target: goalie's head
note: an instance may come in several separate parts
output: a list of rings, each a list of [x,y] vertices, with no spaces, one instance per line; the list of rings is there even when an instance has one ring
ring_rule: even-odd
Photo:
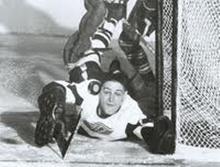
[[[129,83],[129,79],[127,75],[121,70],[121,66],[119,61],[118,59],[114,59],[109,68],[109,74],[108,72],[104,78],[103,83],[103,84],[108,81],[117,82],[122,85],[125,91],[127,91],[129,86],[128,87]]]
[[[107,74],[106,75],[102,85],[100,93],[99,108],[100,115],[105,116],[110,116],[117,112],[119,110],[123,103],[126,95],[127,93],[128,77],[123,73],[119,67],[120,67],[120,62],[119,64],[118,60],[114,60],[110,67],[109,73]]]

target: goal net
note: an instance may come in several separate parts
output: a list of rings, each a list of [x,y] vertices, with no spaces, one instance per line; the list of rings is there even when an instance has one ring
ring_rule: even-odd
[[[176,1],[177,5],[174,6],[173,0],[163,0],[162,23],[162,34],[163,56],[163,102],[164,112],[171,112],[172,107],[175,107],[176,117],[176,121],[177,143],[198,147],[215,148],[220,148],[220,18],[220,0],[180,0]],[[173,94],[172,85],[175,78],[176,78],[176,98],[175,102],[176,106],[172,106],[172,100],[171,98]],[[172,70],[176,70],[177,74],[176,76],[172,75]],[[175,20],[177,20],[177,24],[173,24]],[[173,39],[177,39],[174,44]],[[175,35],[175,27],[177,31]],[[176,53],[175,55],[174,49],[176,49]],[[177,15],[173,13],[176,11]]]

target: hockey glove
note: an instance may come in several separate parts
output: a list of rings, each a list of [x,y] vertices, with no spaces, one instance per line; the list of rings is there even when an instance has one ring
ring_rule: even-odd
[[[175,150],[175,137],[171,124],[171,122],[168,117],[164,116],[158,116],[154,121],[154,126],[153,128],[149,127],[144,127],[141,132],[142,135],[144,139],[148,145],[151,152],[157,154],[173,154]]]

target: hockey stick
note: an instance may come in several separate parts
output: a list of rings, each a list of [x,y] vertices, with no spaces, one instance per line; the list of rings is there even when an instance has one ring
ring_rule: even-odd
[[[79,114],[75,122],[74,121],[74,125],[71,128],[73,129],[70,135],[66,140],[66,138],[61,131],[61,127],[62,128],[60,124],[57,124],[55,127],[54,133],[54,137],[56,141],[60,151],[62,155],[63,160],[69,147],[74,135],[77,133],[80,120],[81,116],[81,109],[79,113]]]

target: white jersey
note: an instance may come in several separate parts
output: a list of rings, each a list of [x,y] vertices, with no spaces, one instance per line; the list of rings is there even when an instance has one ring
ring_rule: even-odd
[[[138,103],[134,100],[127,94],[124,96],[126,96],[124,101],[121,107],[118,112],[106,118],[101,118],[97,113],[97,109],[99,102],[99,94],[95,95],[91,94],[88,89],[88,86],[91,81],[92,80],[87,81],[89,80],[76,84],[70,84],[66,82],[62,81],[57,82],[65,86],[67,90],[67,94],[66,101],[75,103],[75,101],[76,101],[71,93],[71,92],[67,86],[68,84],[76,87],[77,92],[83,100],[82,99],[81,108],[81,125],[80,125],[90,136],[100,138],[106,140],[113,140],[122,139],[127,137],[126,130],[127,125],[129,124],[133,124],[133,125],[137,124],[140,120],[146,118],[146,117],[142,112],[138,105]],[[140,138],[142,138],[139,134],[135,134]],[[141,132],[136,132],[139,133]]]

